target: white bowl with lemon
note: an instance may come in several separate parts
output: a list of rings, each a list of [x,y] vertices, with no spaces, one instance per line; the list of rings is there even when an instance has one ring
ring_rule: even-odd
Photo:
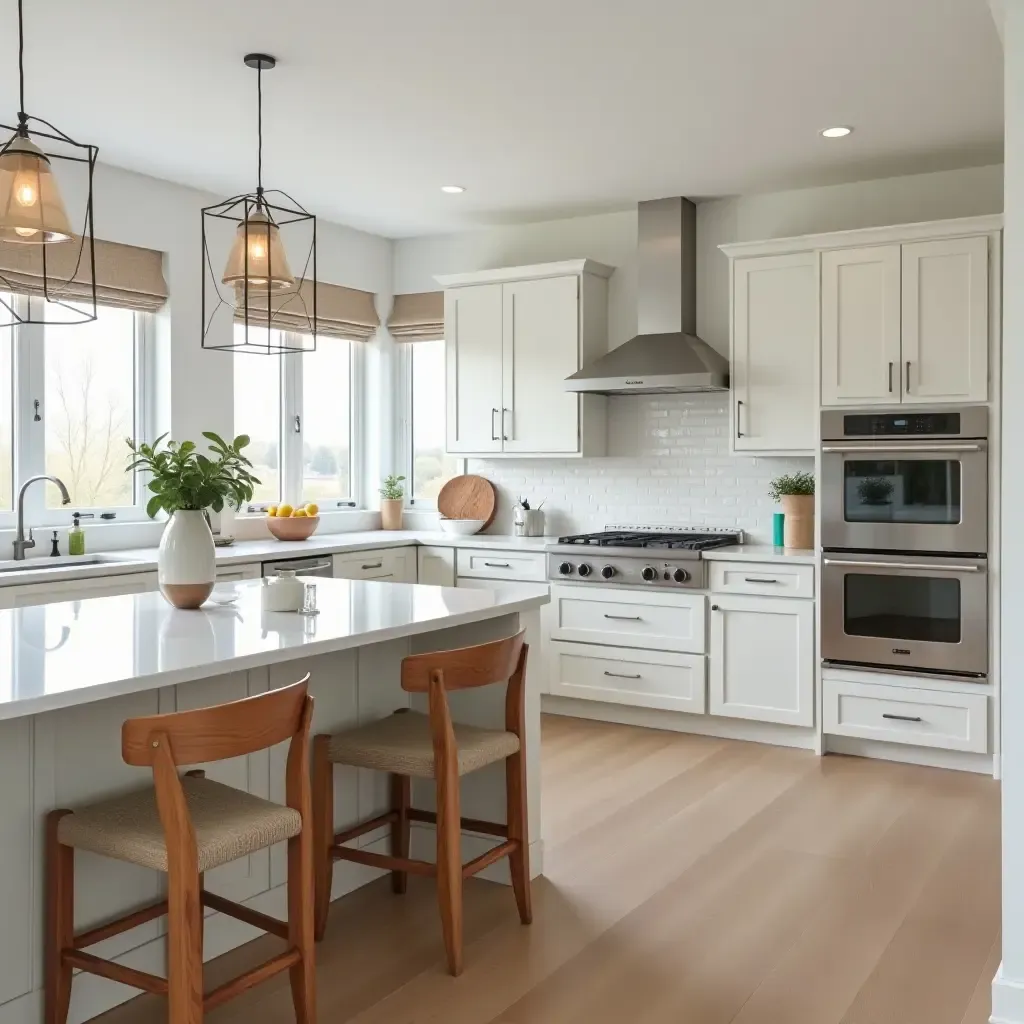
[[[303,506],[294,507],[287,503],[277,506],[269,506],[266,521],[270,533],[276,538],[283,541],[303,541],[309,538],[316,530],[319,524],[319,507],[314,503],[309,503]]]

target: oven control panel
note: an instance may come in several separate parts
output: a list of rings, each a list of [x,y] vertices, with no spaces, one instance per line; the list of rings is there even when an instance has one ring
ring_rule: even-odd
[[[548,557],[548,579],[605,585],[629,585],[678,589],[702,589],[706,587],[705,572],[706,563],[699,559],[680,561],[665,560],[646,554],[642,557],[606,557],[599,550],[585,551],[578,548],[570,554],[550,553]]]

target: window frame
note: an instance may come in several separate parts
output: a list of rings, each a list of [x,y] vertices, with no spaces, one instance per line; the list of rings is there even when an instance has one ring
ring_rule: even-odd
[[[279,504],[287,494],[296,494],[302,502],[308,500],[301,494],[302,486],[303,448],[305,413],[303,407],[303,352],[293,351],[277,356],[261,356],[248,353],[235,353],[232,358],[281,358],[278,428],[281,494],[275,499],[250,502],[245,506],[245,514],[262,514],[272,505]],[[362,480],[364,429],[363,383],[365,366],[362,343],[352,339],[319,338],[317,345],[343,343],[349,346],[349,471],[351,496],[339,499],[317,499],[321,514],[360,510],[364,508],[361,484]],[[302,345],[305,336],[294,332],[282,332],[288,335],[287,344]],[[233,430],[237,433],[238,425],[233,423]]]
[[[12,327],[12,374],[11,379],[13,410],[12,478],[12,510],[0,510],[0,528],[13,528],[17,521],[18,493],[24,482],[33,476],[46,474],[46,370],[45,325],[38,323],[25,323]],[[133,435],[136,441],[151,442],[154,438],[156,407],[156,329],[153,313],[132,311],[134,320],[133,369],[134,396],[133,407]],[[72,504],[55,508],[46,508],[45,487],[37,486],[25,491],[24,524],[26,528],[51,529],[69,527],[74,512],[91,513],[99,523],[103,514],[113,515],[110,523],[136,523],[150,521],[146,513],[148,473],[135,471],[133,504],[126,506],[89,506]],[[14,294],[14,306],[20,316],[28,317],[30,304],[41,302],[39,298]],[[37,421],[35,401],[39,402]],[[129,453],[125,447],[125,465]]]

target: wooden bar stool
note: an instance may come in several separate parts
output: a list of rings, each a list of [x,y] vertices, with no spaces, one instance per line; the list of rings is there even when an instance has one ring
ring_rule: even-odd
[[[326,926],[334,860],[341,859],[391,870],[393,892],[405,893],[408,873],[436,876],[443,934],[450,972],[456,976],[462,971],[462,881],[505,856],[509,857],[511,878],[521,921],[528,925],[532,919],[530,884],[524,724],[525,671],[528,649],[522,632],[513,637],[469,648],[406,657],[401,665],[401,686],[408,692],[427,692],[429,715],[403,709],[380,721],[334,735],[317,735],[313,743],[314,838],[316,873],[316,934],[322,939]],[[333,835],[333,767],[334,763],[391,772],[391,809],[383,815]],[[506,762],[506,824],[460,817],[459,777],[502,759]],[[473,688],[506,681],[505,729],[486,729],[452,722],[445,692]],[[436,823],[436,864],[408,857],[411,821]],[[460,850],[461,828],[505,839],[493,849],[463,865]],[[410,806],[410,777],[436,779],[437,813],[419,810]],[[386,824],[391,825],[391,856],[341,845]]]
[[[122,727],[122,757],[128,765],[153,767],[153,786],[74,810],[54,810],[48,815],[46,833],[45,1024],[66,1024],[74,968],[169,998],[168,1019],[173,1024],[200,1024],[205,1013],[282,970],[289,969],[296,1020],[301,1024],[315,1023],[312,820],[309,769],[309,732],[313,700],[307,694],[308,675],[296,684],[258,696],[211,708],[127,720]],[[168,898],[77,936],[74,932],[74,849],[82,849],[167,873]],[[202,873],[284,840],[288,841],[288,922],[282,922],[204,890]],[[287,940],[288,950],[203,996],[203,911],[206,906]],[[240,757],[288,740],[285,807],[207,779],[201,769],[179,777],[178,766]],[[167,914],[167,979],[107,961],[84,951],[90,945]]]

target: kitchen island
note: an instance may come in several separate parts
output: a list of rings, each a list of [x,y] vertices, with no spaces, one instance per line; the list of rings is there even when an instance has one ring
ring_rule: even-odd
[[[197,612],[175,610],[154,592],[0,610],[0,859],[0,896],[6,919],[0,933],[0,1024],[34,1024],[41,1018],[42,822],[49,809],[85,803],[148,783],[149,773],[123,764],[120,751],[120,726],[126,718],[224,703],[291,683],[309,671],[315,702],[313,732],[332,731],[378,718],[422,700],[400,690],[399,665],[406,654],[463,646],[510,635],[537,622],[547,587],[506,585],[500,593],[383,582],[317,579],[319,615],[261,612],[259,580],[218,587],[214,594],[232,603],[209,603]],[[135,866],[82,853],[77,858],[76,926],[80,931],[159,898],[164,877]],[[285,852],[282,845],[208,872],[207,888],[277,917],[285,915]],[[210,778],[283,803],[285,747],[205,766]],[[335,826],[339,829],[387,809],[387,778],[380,773],[338,767],[335,786]],[[95,953],[144,971],[164,973],[163,921],[155,921],[96,945]],[[527,673],[527,734],[531,861],[535,874],[542,870],[539,779],[539,680]],[[503,820],[504,774],[500,764],[463,779],[463,815]],[[71,1021],[77,1024],[134,995],[136,991],[83,974],[74,982]],[[455,720],[498,727],[503,721],[504,687],[451,694],[451,711]],[[204,954],[207,960],[260,934],[247,926],[215,914],[207,921]],[[374,879],[381,872],[341,861],[334,870],[334,899]],[[432,826],[414,826],[413,855],[430,859],[433,843]],[[466,836],[464,852],[473,857],[498,841],[484,836]],[[386,836],[373,832],[356,842],[386,853]],[[416,784],[413,801],[430,808],[432,786]],[[508,876],[504,860],[486,873],[499,881]]]

